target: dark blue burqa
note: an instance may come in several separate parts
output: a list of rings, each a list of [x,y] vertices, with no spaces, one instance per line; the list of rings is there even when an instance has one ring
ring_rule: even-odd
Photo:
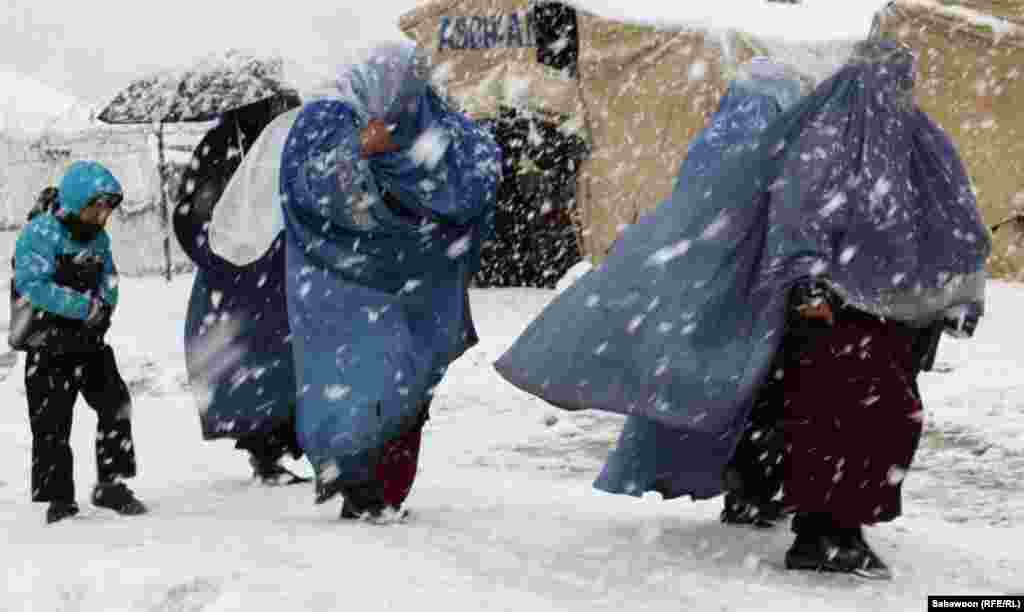
[[[600,409],[643,418],[630,420],[597,485],[610,491],[638,494],[656,489],[671,497],[688,493],[703,498],[721,492],[721,470],[729,458],[785,329],[785,303],[790,287],[811,277],[826,282],[849,303],[868,312],[924,326],[955,305],[981,301],[990,242],[961,162],[949,138],[912,103],[913,58],[889,41],[861,44],[851,62],[744,145],[767,114],[737,113],[732,91],[712,127],[695,143],[673,195],[656,210],[624,233],[605,261],[552,302],[495,365],[511,383],[564,409]],[[713,148],[723,123],[732,121],[734,146]],[[708,167],[706,155],[721,159]],[[692,169],[712,167],[706,175]]]

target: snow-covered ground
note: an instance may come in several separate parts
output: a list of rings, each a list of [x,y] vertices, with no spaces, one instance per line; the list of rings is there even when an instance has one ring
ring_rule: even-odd
[[[471,295],[483,341],[454,365],[441,388],[426,430],[421,474],[408,504],[414,514],[407,523],[385,526],[337,521],[338,503],[314,506],[310,486],[267,488],[253,484],[245,458],[227,442],[203,443],[185,374],[182,345],[183,318],[192,278],[182,275],[169,284],[159,279],[122,279],[122,302],[110,337],[135,400],[134,422],[141,475],[130,484],[153,511],[145,517],[123,518],[87,505],[94,473],[92,412],[80,402],[75,419],[76,482],[83,515],[52,526],[43,525],[44,506],[30,503],[27,482],[30,442],[20,362],[0,387],[0,527],[0,574],[5,573],[0,609],[10,611],[228,611],[445,609],[450,610],[924,610],[927,594],[999,594],[1024,592],[1024,354],[1019,316],[1024,309],[1024,285],[991,284],[988,315],[972,342],[944,339],[938,360],[944,371],[921,377],[929,419],[917,462],[906,482],[906,517],[869,530],[869,537],[897,574],[892,582],[867,582],[848,577],[786,572],[779,567],[791,535],[786,527],[764,532],[719,525],[720,500],[662,502],[654,496],[638,500],[595,492],[590,485],[622,420],[599,413],[564,414],[511,387],[497,376],[490,365],[555,293],[541,290],[480,290]],[[293,467],[309,472],[304,460]]]

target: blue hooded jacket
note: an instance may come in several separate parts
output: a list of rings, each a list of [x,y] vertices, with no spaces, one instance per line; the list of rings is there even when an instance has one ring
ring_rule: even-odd
[[[88,242],[76,241],[69,226],[96,195],[103,193],[123,195],[122,186],[109,170],[97,162],[79,161],[70,165],[59,186],[59,207],[51,213],[39,215],[32,219],[22,231],[16,243],[14,284],[16,292],[30,301],[33,307],[61,318],[80,322],[88,318],[92,299],[97,297],[114,310],[118,301],[118,276],[113,259],[109,235],[102,229]],[[99,268],[98,282],[82,284],[67,280],[74,274],[70,270],[91,263]]]

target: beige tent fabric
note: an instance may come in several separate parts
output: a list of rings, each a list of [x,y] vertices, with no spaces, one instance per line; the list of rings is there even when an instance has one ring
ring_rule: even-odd
[[[572,76],[539,63],[529,0],[429,0],[400,18],[399,27],[421,47],[430,51],[435,69],[435,84],[459,104],[463,111],[477,119],[496,117],[500,106],[531,109],[555,124],[587,140],[587,135],[583,130],[583,111],[579,97],[579,81]],[[587,253],[581,237],[587,232],[581,225],[580,210],[587,207],[579,192],[573,218],[580,241],[580,252]]]
[[[704,127],[726,88],[721,42],[702,31],[667,31],[611,21],[579,12],[581,97],[592,146],[591,157],[582,164],[579,180],[584,252],[598,259],[608,251],[621,230],[670,196],[679,166],[685,156],[689,141]],[[746,60],[751,53],[742,50],[737,61]]]
[[[921,107],[950,134],[960,152],[977,191],[980,208],[987,223],[992,224],[1024,209],[1024,52],[1024,5],[1017,0],[966,0],[958,3],[899,0],[879,15],[882,31],[906,43],[914,49],[918,57],[917,100]],[[1019,233],[1010,225],[996,233],[989,268],[994,276],[1024,281],[1024,250]],[[982,13],[976,16],[958,9],[965,8]],[[1002,22],[990,22],[991,17],[1001,18]]]

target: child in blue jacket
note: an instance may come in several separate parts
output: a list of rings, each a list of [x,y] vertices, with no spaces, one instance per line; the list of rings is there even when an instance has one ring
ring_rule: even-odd
[[[69,442],[73,408],[80,392],[98,417],[95,453],[99,480],[92,493],[92,504],[127,515],[142,514],[147,509],[120,480],[135,476],[136,468],[131,428],[131,397],[116,365],[115,354],[104,338],[118,299],[118,275],[113,262],[110,239],[104,228],[111,212],[123,199],[122,187],[108,169],[96,162],[76,162],[69,167],[60,184],[55,209],[35,216],[22,231],[16,244],[14,286],[17,300],[27,301],[33,313],[25,325],[12,325],[10,344],[27,352],[25,382],[33,440],[31,477],[32,501],[49,502],[46,521],[50,523],[78,514],[74,488],[72,454]]]

